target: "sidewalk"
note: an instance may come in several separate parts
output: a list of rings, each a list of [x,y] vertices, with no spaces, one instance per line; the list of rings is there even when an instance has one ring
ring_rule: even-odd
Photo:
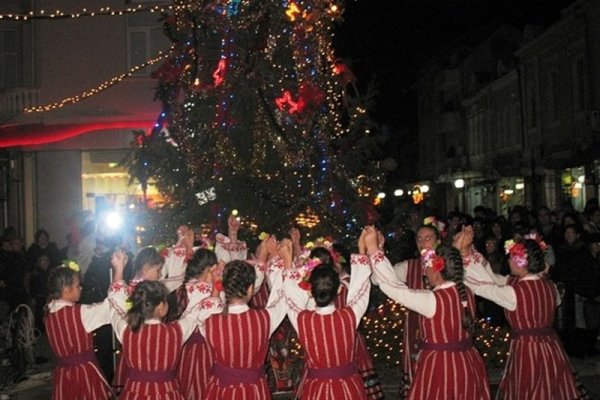
[[[52,381],[51,375],[54,364],[54,358],[44,335],[36,344],[35,351],[36,356],[46,357],[48,361],[27,371],[28,378],[18,383],[4,387],[0,387],[0,400],[36,400],[51,399]],[[570,360],[578,373],[591,399],[600,399],[600,357],[582,360],[574,358]],[[398,399],[399,370],[388,370],[386,371],[379,371],[383,384],[387,399]],[[498,369],[488,370],[493,396],[501,378],[502,370]],[[279,393],[273,395],[273,399],[293,399],[290,393]],[[6,376],[10,371],[9,366],[0,366],[0,376]]]

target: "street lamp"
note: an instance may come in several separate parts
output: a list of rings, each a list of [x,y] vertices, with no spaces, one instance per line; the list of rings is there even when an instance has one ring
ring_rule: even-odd
[[[464,180],[459,178],[460,179],[456,179],[454,183],[455,188],[460,189],[464,188],[465,184],[465,182]]]

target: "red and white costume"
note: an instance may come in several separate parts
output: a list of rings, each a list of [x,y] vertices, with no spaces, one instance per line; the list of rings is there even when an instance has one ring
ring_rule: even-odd
[[[268,350],[269,338],[284,318],[286,311],[285,299],[282,290],[282,270],[269,271],[268,277],[271,284],[271,292],[267,306],[263,309],[251,309],[245,304],[237,304],[229,305],[227,314],[215,314],[205,321],[199,328],[213,351],[214,361],[212,373],[204,400],[219,400],[223,399],[234,400],[240,399],[249,400],[263,400],[271,398],[264,371],[264,364]]]
[[[164,249],[161,253],[165,261],[161,270],[161,274],[160,281],[165,284],[169,292],[173,291],[183,284],[185,276],[185,271],[187,264],[187,251],[185,247],[181,246]],[[117,387],[121,387],[125,386],[127,378],[127,368],[123,353],[121,351],[115,371],[113,382],[113,386]],[[135,288],[142,280],[138,278],[135,278],[129,282],[127,289],[127,295],[131,294]],[[113,302],[113,307],[117,307],[122,314],[126,314],[125,303],[124,302]]]
[[[552,328],[556,309],[560,302],[560,298],[553,282],[536,274],[526,275],[519,279],[511,279],[507,285],[499,286],[492,283],[484,284],[485,275],[479,270],[479,285],[472,285],[476,294],[492,301],[504,308],[506,318],[512,329],[510,349],[505,371],[500,385],[498,398],[514,400],[549,399],[561,400],[586,398],[583,390],[578,389],[573,368],[556,334]]]
[[[368,306],[370,289],[369,277],[371,272],[367,256],[352,255],[352,277],[348,289],[347,306],[337,310],[334,304],[309,310],[309,292],[298,286],[303,277],[297,269],[286,271],[286,278],[284,288],[288,305],[288,316],[292,325],[297,330],[300,342],[305,350],[308,372],[300,394],[300,399],[367,399],[364,384],[355,364],[356,330]]]
[[[405,314],[403,330],[402,355],[401,359],[403,376],[401,391],[403,397],[407,397],[410,386],[416,372],[416,362],[420,349],[421,340],[419,336],[419,314],[407,308]],[[403,261],[394,266],[394,271],[398,279],[406,284],[411,289],[421,290],[425,288],[421,263],[421,258],[416,258]]]
[[[221,308],[221,299],[214,297],[209,297],[213,287],[202,282],[190,288],[190,302],[179,320],[171,323],[163,323],[157,319],[147,319],[138,331],[134,332],[127,326],[126,315],[115,305],[124,303],[129,295],[127,286],[122,282],[112,283],[109,295],[111,306],[111,322],[118,340],[122,343],[124,359],[127,364],[128,374],[124,389],[119,398],[128,400],[139,399],[183,400],[187,398],[181,392],[176,369],[184,342],[189,338],[198,324],[202,324],[205,319],[214,312],[219,312]]]
[[[177,369],[177,377],[181,387],[181,391],[185,399],[190,400],[202,400],[206,391],[213,362],[212,352],[200,330],[196,327],[189,338],[184,344],[178,364]],[[212,285],[203,283],[196,280],[192,280],[185,284],[188,300],[188,305],[192,293],[197,290],[208,296],[212,290]]]
[[[226,263],[233,260],[246,260],[247,256],[247,244],[243,241],[238,241],[234,242],[228,237],[220,233],[216,235],[215,252],[218,261],[222,261]]]
[[[355,349],[355,361],[358,371],[362,378],[364,383],[367,398],[373,400],[383,398],[384,394],[375,368],[373,358],[368,349],[365,339],[361,333],[357,330]],[[340,309],[346,306],[349,286],[351,276],[347,274],[340,277],[341,285],[341,290],[334,302],[336,309]]]
[[[418,290],[410,289],[398,280],[391,265],[381,250],[371,257],[375,277],[382,291],[393,300],[419,313],[422,344],[417,361],[416,372],[408,394],[408,399],[446,399],[450,400],[467,399],[490,399],[490,394],[486,370],[481,356],[473,346],[470,334],[462,328],[463,305],[455,282],[445,282],[437,286],[432,290]],[[468,294],[467,307],[474,316],[475,304],[473,294],[466,288]]]
[[[63,300],[53,300],[48,306],[48,314],[44,321],[50,345],[57,358],[57,364],[53,376],[53,393],[52,398],[56,400],[85,400],[106,399],[110,397],[110,387],[102,375],[94,352],[92,332],[101,326],[110,322],[109,311],[109,305],[107,301],[92,305],[81,305]]]

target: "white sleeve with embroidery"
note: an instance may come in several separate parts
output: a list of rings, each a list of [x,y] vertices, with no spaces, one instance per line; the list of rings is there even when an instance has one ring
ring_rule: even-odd
[[[211,297],[212,289],[212,284],[198,281],[186,284],[186,289],[189,301],[187,306],[182,315],[178,321],[181,327],[183,335],[183,341],[187,340],[197,326],[199,327],[202,334],[204,334],[203,325],[204,321],[212,314],[222,312],[222,303],[219,297]]]
[[[233,260],[246,260],[247,256],[247,248],[246,243],[242,241],[238,241],[235,243],[231,242],[230,238],[220,233],[216,235],[215,255],[216,254],[218,260],[226,263]]]
[[[257,294],[261,288],[264,283],[267,266],[259,261],[251,260],[245,260],[255,268],[256,274],[254,285],[253,295]]]
[[[94,304],[86,305],[81,305],[81,315],[82,321],[85,331],[89,333],[106,324],[110,323],[110,304],[108,298],[103,301],[104,302]]]
[[[405,260],[393,265],[393,269],[396,277],[400,282],[406,282],[407,278],[408,264],[408,262],[409,261]],[[371,280],[374,285],[378,286],[379,284],[377,281],[377,276],[374,274],[371,275]]]
[[[500,286],[493,284],[484,284],[474,285],[472,289],[476,295],[483,297],[510,311],[515,311],[517,304],[516,293],[511,285]]]
[[[351,254],[351,279],[348,287],[347,300],[347,304],[354,312],[356,320],[356,329],[358,326],[362,318],[368,307],[371,284],[370,277],[372,273],[369,258],[365,255]]]
[[[469,256],[464,258],[463,257],[464,271],[465,271],[464,278],[465,284],[473,290],[475,285],[490,284],[494,284],[502,286],[507,284],[506,283],[509,277],[494,273],[488,261],[480,253],[476,252]]]
[[[371,256],[371,264],[373,268],[373,273],[379,283],[380,289],[389,297],[393,300],[418,313],[428,318],[432,318],[435,314],[436,310],[436,300],[434,294],[428,290],[420,290],[410,289],[402,282],[397,279],[391,264],[382,251],[379,251]]]
[[[124,331],[127,326],[127,318],[126,320],[127,309],[126,305],[128,297],[128,288],[124,281],[116,281],[118,282],[113,282],[109,288],[108,296],[107,300],[110,305],[109,311],[110,317],[110,322],[116,335],[118,340],[122,343],[122,336]]]
[[[270,336],[275,331],[285,317],[286,315],[287,308],[285,296],[283,292],[283,269],[274,269],[270,274],[272,282],[271,291],[267,302],[266,309],[270,317]]]
[[[187,250],[182,246],[169,248],[161,273],[161,281],[167,288],[170,293],[183,284],[185,276],[185,272],[187,265]]]
[[[308,291],[300,287],[299,284],[302,280],[302,276],[298,269],[291,268],[284,271],[283,289],[287,306],[287,314],[290,322],[296,331],[298,331],[298,325],[297,321],[299,313],[307,308],[308,302],[310,295]]]

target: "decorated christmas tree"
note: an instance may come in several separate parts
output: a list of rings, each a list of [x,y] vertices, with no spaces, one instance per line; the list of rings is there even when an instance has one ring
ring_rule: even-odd
[[[377,130],[367,111],[369,95],[360,95],[355,84],[355,77],[346,63],[336,57],[333,46],[334,29],[342,20],[344,2],[317,0],[220,0],[174,1],[173,13],[163,16],[164,30],[173,44],[168,60],[153,74],[158,80],[156,96],[164,108],[151,132],[135,132],[135,150],[128,162],[130,173],[146,188],[149,181],[155,183],[165,200],[163,205],[154,209],[156,226],[171,234],[178,224],[209,224],[211,233],[223,227],[232,210],[238,210],[244,227],[253,232],[286,230],[294,224],[306,227],[308,235],[332,234],[339,238],[350,237],[365,223],[374,222],[378,214],[372,206],[376,191],[383,183],[378,160],[380,156]]]

